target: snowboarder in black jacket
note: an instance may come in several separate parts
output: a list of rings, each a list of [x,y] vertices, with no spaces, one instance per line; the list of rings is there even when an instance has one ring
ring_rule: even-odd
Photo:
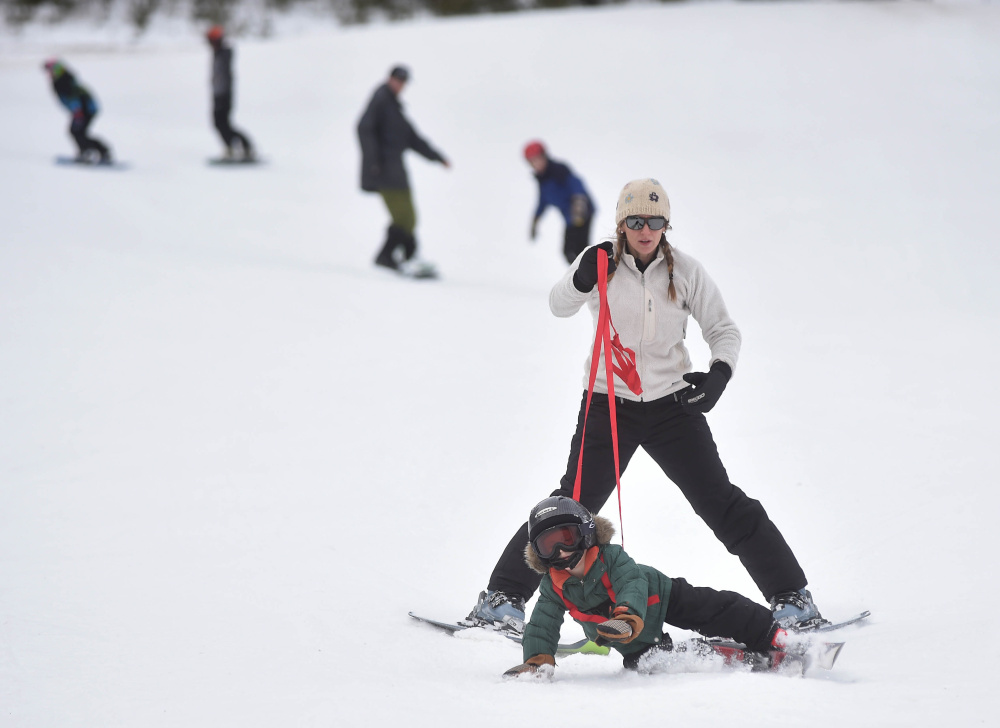
[[[212,77],[213,109],[214,124],[225,145],[224,160],[236,160],[234,145],[238,143],[242,161],[252,161],[256,158],[253,145],[247,136],[233,127],[230,122],[233,103],[234,85],[232,67],[233,49],[226,43],[223,27],[216,25],[207,30],[206,38],[213,51]]]
[[[403,152],[412,149],[428,159],[450,167],[448,160],[419,135],[404,115],[399,97],[409,78],[409,70],[401,65],[393,68],[387,81],[376,89],[357,126],[362,155],[361,190],[380,193],[391,217],[386,240],[375,260],[375,264],[418,277],[434,277],[434,267],[416,257],[417,244],[414,235],[416,217],[407,174],[403,162]]]
[[[112,162],[110,150],[104,142],[88,135],[88,128],[98,112],[98,105],[90,92],[79,83],[63,62],[57,59],[50,59],[45,62],[43,67],[47,71],[52,82],[53,88],[61,104],[71,112],[70,133],[78,147],[78,161],[94,161],[107,164]]]

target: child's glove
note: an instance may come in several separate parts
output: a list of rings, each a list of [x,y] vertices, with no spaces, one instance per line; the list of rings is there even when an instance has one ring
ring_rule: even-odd
[[[571,225],[578,227],[583,226],[589,216],[589,206],[585,196],[578,194],[571,197],[570,209]]]
[[[504,678],[514,678],[526,674],[545,673],[550,674],[556,663],[552,655],[544,654],[540,654],[529,658],[526,662],[507,670],[504,674]]]
[[[597,632],[603,639],[622,644],[626,644],[632,641],[644,629],[644,621],[636,615],[627,612],[627,607],[617,607],[612,618],[597,625]]]

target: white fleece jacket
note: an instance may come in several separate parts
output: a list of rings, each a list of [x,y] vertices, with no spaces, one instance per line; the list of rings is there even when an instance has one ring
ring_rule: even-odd
[[[692,371],[692,363],[684,342],[689,314],[697,321],[711,350],[711,362],[724,361],[735,372],[741,344],[740,332],[729,314],[718,288],[698,261],[674,247],[674,282],[677,298],[672,302],[668,296],[669,274],[665,258],[661,250],[643,273],[637,269],[633,255],[624,254],[608,287],[608,298],[612,321],[623,345],[635,351],[637,369],[642,382],[643,395],[634,395],[619,377],[615,376],[614,388],[616,396],[635,401],[655,400],[687,386],[681,375]],[[551,312],[560,317],[571,317],[586,303],[593,317],[595,336],[599,305],[599,294],[596,286],[590,293],[580,293],[573,284],[573,277],[583,256],[581,252],[564,276],[551,290],[549,300]],[[608,393],[604,361],[599,364],[595,392]],[[584,389],[588,387],[591,359],[588,354],[584,371]]]

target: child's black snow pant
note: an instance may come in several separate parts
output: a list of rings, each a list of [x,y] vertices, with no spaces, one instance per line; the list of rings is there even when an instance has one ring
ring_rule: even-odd
[[[620,466],[623,473],[637,447],[642,447],[679,488],[697,513],[732,554],[737,555],[765,598],[806,587],[807,580],[790,548],[759,502],[751,498],[730,482],[705,417],[685,410],[676,396],[672,394],[650,402],[637,402],[616,398]],[[614,465],[607,394],[594,393],[586,428],[580,503],[596,514],[615,490]],[[490,579],[489,588],[530,599],[542,578],[525,564],[523,554],[527,541],[526,522],[514,534],[502,555]],[[586,398],[584,394],[566,471],[553,495],[573,496]]]
[[[682,578],[673,577],[671,581],[671,587],[664,625],[696,632],[704,636],[722,636],[745,644],[750,651],[764,653],[769,650],[777,627],[769,609],[748,599],[739,593],[705,587],[694,587]],[[653,650],[671,650],[672,644],[669,634],[665,634],[662,642],[638,652],[624,655],[624,666],[628,669],[636,669],[640,659],[644,654]]]

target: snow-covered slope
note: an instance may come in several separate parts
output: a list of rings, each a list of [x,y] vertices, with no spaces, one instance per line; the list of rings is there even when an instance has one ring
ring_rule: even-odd
[[[993,209],[1000,190],[1000,8],[988,5],[708,3],[553,12],[340,29],[324,25],[237,44],[237,124],[250,130],[270,164],[238,171],[205,166],[218,145],[208,119],[208,52],[197,36],[154,35],[135,45],[99,46],[35,28],[0,45],[0,578],[0,726],[328,726],[695,722],[699,725],[743,725],[969,725],[984,722],[998,669],[990,655],[950,640],[975,633],[996,600],[995,465],[1000,257]],[[536,189],[519,148],[535,136],[583,174],[600,207],[595,234],[607,234],[618,189],[630,178],[656,175],[672,194],[674,241],[709,267],[745,337],[741,366],[710,420],[732,479],[764,503],[800,557],[822,610],[832,617],[873,609],[872,625],[852,633],[835,671],[801,680],[738,674],[624,675],[617,658],[566,658],[551,685],[503,683],[498,676],[521,657],[516,647],[487,635],[444,636],[407,619],[408,609],[458,619],[472,606],[511,530],[562,474],[578,405],[591,322],[550,316],[546,292],[563,270],[560,220],[550,211],[534,247],[526,239]],[[369,94],[394,62],[414,69],[403,101],[419,129],[454,161],[451,171],[410,158],[423,251],[444,273],[439,283],[402,282],[370,266],[387,218],[377,198],[359,193],[354,124]],[[639,454],[622,480],[626,546],[637,559],[696,583],[761,595],[653,464]],[[132,167],[122,172],[55,167],[51,159],[72,144],[39,63],[48,54],[61,54],[103,102],[95,128]],[[699,366],[708,356],[695,331],[690,339]]]

